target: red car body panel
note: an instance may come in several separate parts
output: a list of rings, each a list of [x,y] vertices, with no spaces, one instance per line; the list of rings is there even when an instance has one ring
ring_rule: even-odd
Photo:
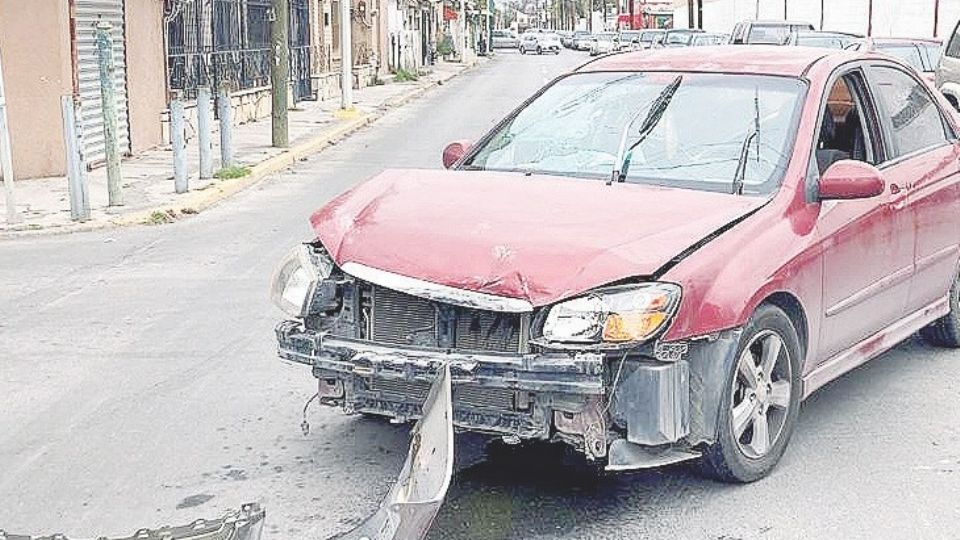
[[[892,345],[911,331],[946,313],[946,296],[960,263],[960,148],[956,141],[879,165],[887,186],[882,195],[862,200],[818,202],[809,198],[808,177],[828,80],[837,68],[859,62],[899,66],[911,74],[913,69],[880,54],[800,48],[755,46],[748,51],[734,47],[663,50],[655,55],[628,52],[585,64],[578,71],[655,71],[771,74],[805,79],[809,86],[802,109],[795,142],[781,188],[768,199],[634,185],[604,186],[600,181],[483,172],[389,171],[341,196],[311,217],[316,233],[338,263],[352,261],[441,284],[517,298],[544,305],[614,281],[657,274],[656,279],[681,284],[683,291],[679,308],[662,340],[671,341],[699,338],[744,325],[761,302],[771,301],[794,310],[806,354],[804,394]],[[955,131],[957,120],[943,96],[930,92]],[[677,255],[718,229],[733,224],[683,258]]]
[[[606,186],[600,181],[513,173],[419,170],[387,171],[342,195],[310,218],[318,237],[338,264],[352,262],[456,288],[526,300],[536,306],[549,304],[595,287],[628,278],[652,275],[680,252],[734,220],[764,205],[764,199],[625,183]]]

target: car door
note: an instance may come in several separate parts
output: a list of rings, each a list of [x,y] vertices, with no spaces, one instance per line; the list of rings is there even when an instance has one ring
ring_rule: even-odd
[[[960,153],[955,132],[937,101],[917,77],[895,65],[882,64],[869,67],[869,79],[880,108],[889,161],[881,168],[891,187],[898,186],[906,195],[906,206],[915,230],[914,270],[904,315],[924,308],[945,297],[956,277],[960,245]]]
[[[887,188],[880,196],[865,199],[822,202],[817,225],[823,264],[821,331],[818,361],[823,362],[891,324],[902,316],[908,293],[913,266],[914,228],[906,207],[907,193],[887,178]],[[844,157],[881,165],[885,158],[878,115],[861,68],[855,68],[842,73],[831,82],[822,110],[820,136],[817,153],[841,152]],[[826,143],[824,133],[831,127],[840,132],[852,133],[851,139],[856,139],[858,130],[863,152],[854,151],[855,144]],[[845,119],[839,123],[835,118]]]

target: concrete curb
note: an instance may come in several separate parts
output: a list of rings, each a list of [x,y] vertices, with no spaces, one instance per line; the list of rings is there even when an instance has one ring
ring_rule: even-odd
[[[364,113],[310,139],[295,145],[250,167],[250,174],[240,178],[222,180],[204,189],[187,193],[175,202],[125,214],[106,221],[75,223],[12,231],[0,231],[0,239],[7,239],[72,233],[135,225],[159,225],[199,213],[212,207],[240,192],[250,188],[266,178],[322,150],[331,143],[342,139],[381,118],[392,109],[402,106],[422,96],[432,89],[454,78],[475,68],[481,62],[475,62],[459,71],[417,86],[399,96],[386,100],[376,111]],[[166,215],[165,221],[154,222],[153,218],[157,213]]]

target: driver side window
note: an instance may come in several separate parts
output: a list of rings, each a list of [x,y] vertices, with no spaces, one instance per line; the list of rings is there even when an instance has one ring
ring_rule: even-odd
[[[819,129],[815,153],[818,170],[821,174],[835,162],[846,159],[857,160],[872,164],[878,163],[877,154],[872,143],[875,139],[867,128],[868,119],[863,78],[858,70],[839,77],[833,84],[828,94]]]

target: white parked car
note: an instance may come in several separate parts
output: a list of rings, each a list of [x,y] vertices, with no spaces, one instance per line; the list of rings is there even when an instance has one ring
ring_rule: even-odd
[[[619,50],[619,42],[617,34],[613,33],[598,33],[593,36],[590,49],[590,55],[594,56],[602,54],[607,54]]]
[[[554,33],[530,33],[523,36],[519,46],[519,50],[522,55],[528,52],[536,52],[537,54],[550,53],[559,54],[562,47],[560,37]]]

